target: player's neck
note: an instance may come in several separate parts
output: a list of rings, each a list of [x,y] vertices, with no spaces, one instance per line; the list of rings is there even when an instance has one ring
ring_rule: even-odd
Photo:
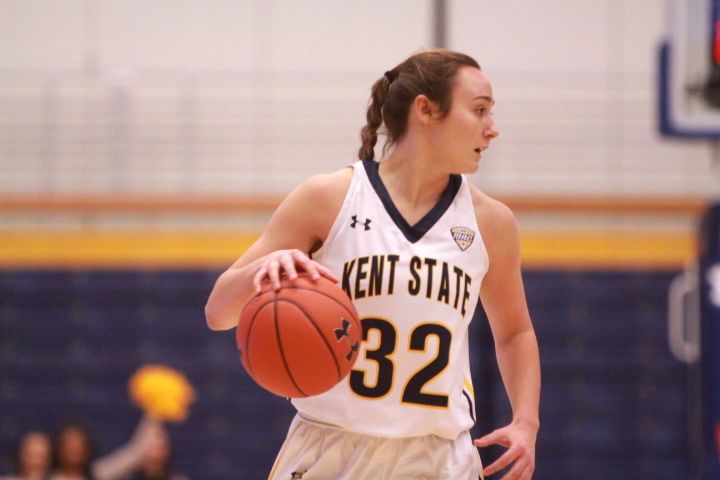
[[[402,145],[397,145],[390,157],[381,163],[379,169],[380,176],[388,191],[396,204],[403,204],[412,209],[418,208],[423,209],[436,203],[447,186],[449,179],[449,174],[438,166],[437,162],[421,151],[410,148],[406,148]]]

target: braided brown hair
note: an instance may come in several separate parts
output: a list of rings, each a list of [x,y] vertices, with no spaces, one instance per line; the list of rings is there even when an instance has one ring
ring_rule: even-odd
[[[361,143],[358,155],[361,160],[374,160],[374,151],[379,131],[386,136],[383,154],[396,143],[406,130],[410,106],[417,96],[423,94],[439,106],[441,118],[448,114],[452,101],[452,88],[459,69],[464,66],[468,66],[480,69],[479,64],[468,55],[444,49],[434,49],[420,52],[410,57],[377,80],[373,85],[366,115],[367,123],[360,131]]]

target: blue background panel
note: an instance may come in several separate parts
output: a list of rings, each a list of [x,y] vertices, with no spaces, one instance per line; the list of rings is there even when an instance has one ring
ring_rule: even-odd
[[[241,366],[235,346],[234,331],[212,332],[206,326],[202,309],[219,271],[210,270],[134,271],[71,271],[2,271],[0,281],[0,471],[9,471],[13,447],[19,436],[28,429],[55,430],[64,420],[83,419],[96,437],[99,455],[110,451],[128,439],[141,413],[128,398],[127,381],[143,364],[160,363],[184,371],[198,393],[188,422],[169,425],[178,469],[196,480],[261,479],[268,473],[294,412],[288,401],[266,392],[252,382]],[[586,480],[616,478],[687,479],[686,368],[672,359],[665,342],[666,290],[675,272],[531,271],[525,273],[527,296],[540,343],[543,371],[542,426],[538,441],[536,479]],[[492,340],[483,311],[478,311],[471,328],[472,358],[479,421],[473,433],[476,437],[508,422],[512,416],[495,362]],[[496,447],[481,451],[486,464],[502,452]]]

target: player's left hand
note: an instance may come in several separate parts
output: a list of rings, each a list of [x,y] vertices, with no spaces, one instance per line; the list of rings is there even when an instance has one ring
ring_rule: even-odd
[[[497,444],[507,448],[507,451],[494,462],[482,470],[485,476],[491,475],[511,465],[511,469],[503,476],[503,480],[530,480],[535,468],[535,445],[537,433],[537,428],[516,423],[512,423],[473,441],[475,445],[481,447]]]

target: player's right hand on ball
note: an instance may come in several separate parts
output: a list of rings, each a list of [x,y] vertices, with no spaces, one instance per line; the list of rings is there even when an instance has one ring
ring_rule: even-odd
[[[279,290],[281,287],[281,276],[283,273],[291,280],[297,279],[298,271],[309,273],[311,279],[315,280],[322,276],[338,283],[338,278],[327,268],[311,259],[304,253],[297,249],[289,249],[287,250],[277,250],[265,256],[253,278],[253,285],[256,293],[260,292],[262,288],[262,284],[265,279],[269,279],[274,290]]]

